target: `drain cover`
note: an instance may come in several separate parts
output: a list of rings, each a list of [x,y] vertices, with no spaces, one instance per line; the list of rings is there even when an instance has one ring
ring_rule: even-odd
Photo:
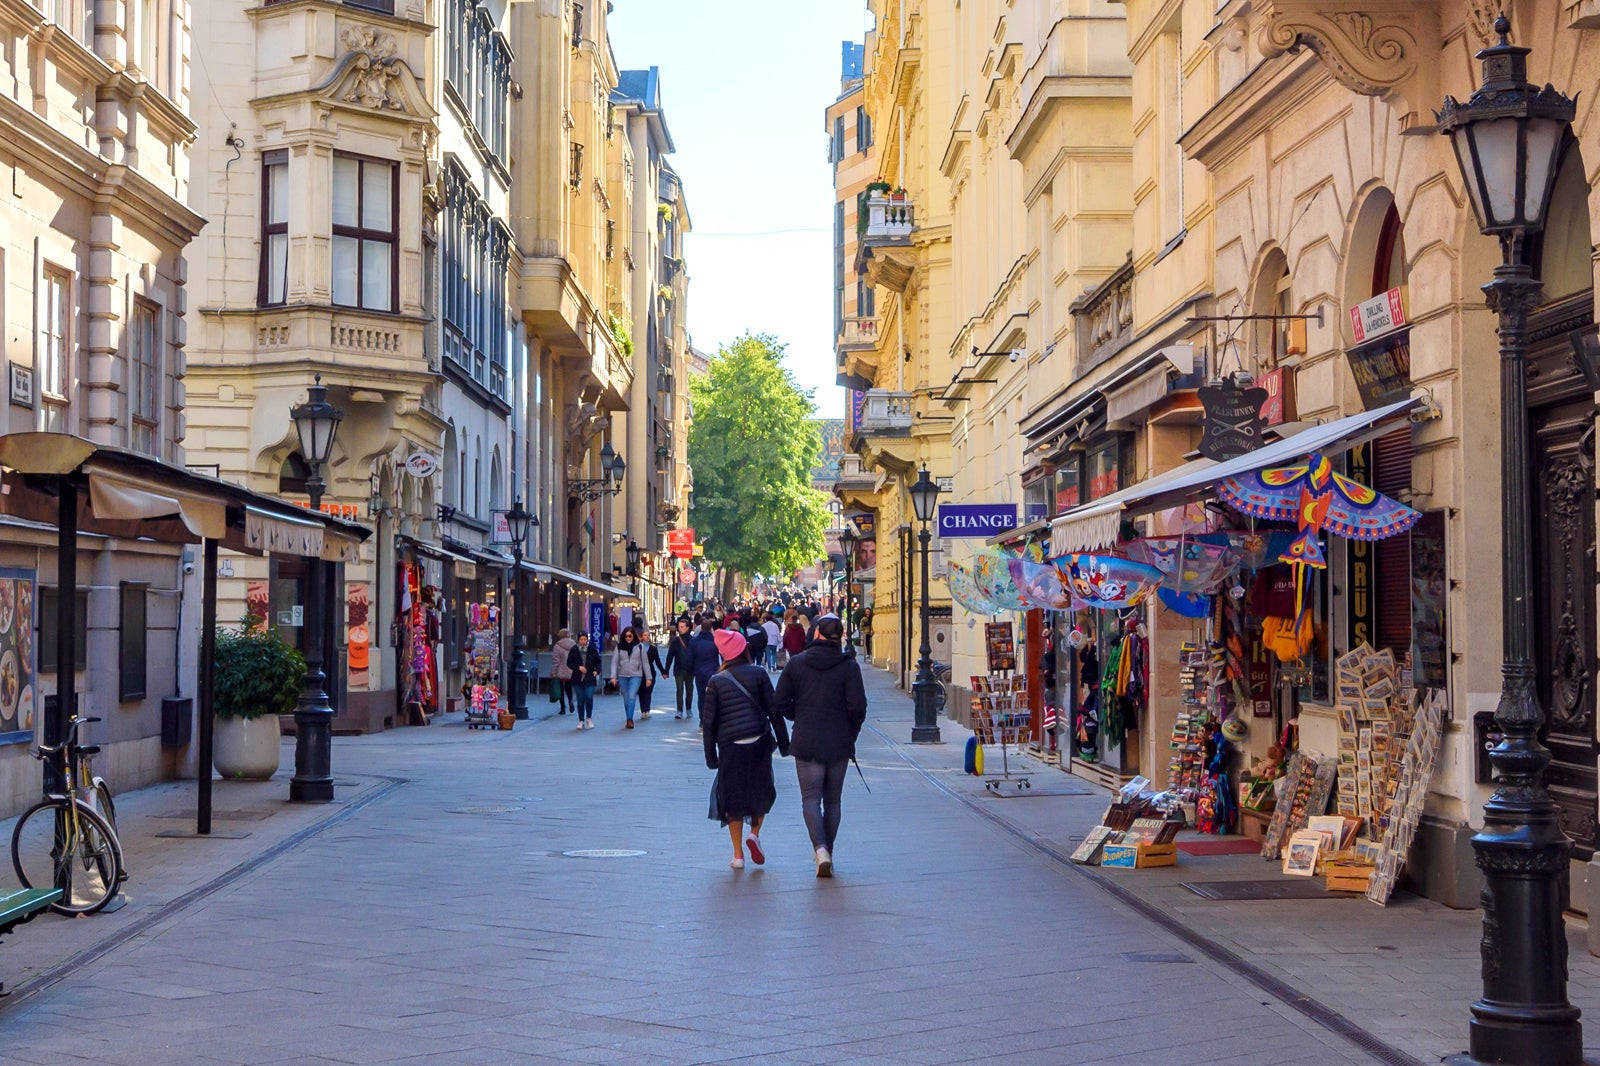
[[[447,813],[478,815],[503,814],[524,810],[522,806],[498,804],[486,804],[445,809]]]
[[[568,850],[561,853],[564,857],[585,858],[602,858],[635,857],[643,856],[648,853],[642,850],[622,849],[584,849],[582,850]]]
[[[1176,953],[1134,952],[1124,952],[1121,957],[1128,962],[1139,963],[1174,963],[1193,963],[1193,959],[1185,955]]]

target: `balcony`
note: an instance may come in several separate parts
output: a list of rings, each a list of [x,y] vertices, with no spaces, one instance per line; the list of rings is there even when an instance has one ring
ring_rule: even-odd
[[[1078,374],[1083,374],[1116,355],[1133,340],[1133,290],[1134,272],[1131,252],[1120,268],[1098,286],[1086,292],[1070,305],[1069,310],[1075,321],[1079,359]]]
[[[914,393],[872,389],[865,392],[861,414],[857,429],[864,436],[884,436],[907,435],[912,429],[914,413]]]
[[[873,317],[853,317],[843,319],[837,342],[837,347],[840,352],[871,349],[876,346],[878,335],[878,318]]]
[[[901,293],[905,291],[916,265],[916,256],[912,239],[916,229],[914,205],[903,193],[875,194],[867,199],[865,225],[860,238],[859,266],[874,284]]]

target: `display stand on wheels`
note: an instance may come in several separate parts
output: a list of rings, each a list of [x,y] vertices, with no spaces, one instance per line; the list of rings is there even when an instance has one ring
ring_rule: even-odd
[[[498,681],[501,656],[499,607],[484,604],[471,604],[468,609],[468,639],[464,657],[467,680],[464,694],[467,698],[467,724],[469,728],[499,728],[500,693]]]
[[[1016,745],[1021,753],[1032,741],[1032,715],[1026,678],[1017,675],[1014,632],[1011,622],[998,622],[985,625],[985,642],[990,674],[972,676],[973,763],[969,771],[985,778],[985,789],[998,794],[1003,783],[1013,783],[1019,790],[1031,788],[1030,774],[1011,772],[1009,765],[1009,748]],[[984,774],[982,747],[987,744],[999,744],[1002,756],[1001,774]]]

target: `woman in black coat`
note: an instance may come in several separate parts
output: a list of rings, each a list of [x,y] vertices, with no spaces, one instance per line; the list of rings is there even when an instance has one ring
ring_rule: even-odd
[[[777,799],[770,756],[774,748],[786,756],[790,750],[786,724],[773,705],[771,682],[764,669],[751,664],[745,637],[733,630],[721,630],[714,637],[724,665],[706,684],[701,711],[706,766],[718,772],[711,791],[709,815],[728,829],[734,850],[730,868],[743,869],[745,847],[758,865],[765,863],[759,837],[762,822]],[[743,822],[751,823],[748,839],[743,839]]]
[[[833,848],[841,820],[841,798],[846,771],[866,715],[866,700],[860,666],[855,656],[841,647],[843,627],[838,617],[829,615],[818,620],[815,639],[804,652],[792,657],[776,685],[775,704],[781,716],[795,723],[792,747],[802,798],[803,814],[813,846],[817,877],[833,876]]]

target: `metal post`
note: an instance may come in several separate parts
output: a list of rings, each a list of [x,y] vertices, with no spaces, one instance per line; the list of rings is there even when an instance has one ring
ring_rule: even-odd
[[[204,542],[202,581],[202,611],[200,645],[197,780],[197,835],[209,835],[212,828],[214,725],[214,702],[216,607],[216,584],[218,553],[217,541],[209,538]]]
[[[913,568],[914,548],[909,524],[904,524],[899,528],[901,553],[901,592],[899,610],[901,615],[899,684],[904,686],[909,672],[912,622],[912,599],[914,592]]]
[[[331,774],[331,728],[334,715],[326,689],[326,677],[323,671],[324,636],[322,560],[308,556],[306,563],[303,645],[305,650],[306,670],[300,702],[295,712],[296,734],[295,772],[290,784],[290,801],[327,802],[333,800],[333,784]],[[317,467],[313,466],[307,485],[312,511],[319,511],[324,486]]]
[[[844,637],[846,646],[850,646],[853,640],[852,631],[852,622],[851,597],[853,577],[853,548],[844,552],[845,562],[845,579],[843,620],[844,626]]]
[[[940,733],[937,723],[937,682],[933,675],[929,626],[929,580],[931,535],[924,521],[918,535],[921,551],[920,625],[921,631],[917,677],[913,686],[915,715],[911,738],[914,743],[939,743]]]
[[[43,718],[43,743],[52,746],[62,745],[66,739],[68,719],[76,712],[76,631],[78,622],[76,604],[77,570],[77,527],[79,486],[70,476],[59,479],[58,520],[56,641],[57,691],[53,707],[46,702]],[[43,759],[43,786],[46,793],[59,793],[65,791],[64,756]]]
[[[529,715],[527,703],[529,683],[529,669],[526,652],[526,640],[522,634],[522,549],[520,543],[513,543],[514,566],[508,605],[511,609],[513,652],[510,689],[510,706],[515,719],[526,720]]]
[[[1534,277],[1521,238],[1502,240],[1503,262],[1483,291],[1499,317],[1502,405],[1502,692],[1494,715],[1503,739],[1489,754],[1498,787],[1485,806],[1485,824],[1472,841],[1483,876],[1482,998],[1471,1006],[1470,1053],[1474,1062],[1531,1066],[1570,1066],[1584,1060],[1579,1012],[1567,999],[1567,945],[1563,914],[1567,902],[1570,842],[1559,825],[1558,810],[1542,781],[1551,756],[1537,736],[1546,719],[1536,690],[1532,643],[1535,632],[1531,470],[1527,408],[1527,315],[1539,301],[1542,286]]]

